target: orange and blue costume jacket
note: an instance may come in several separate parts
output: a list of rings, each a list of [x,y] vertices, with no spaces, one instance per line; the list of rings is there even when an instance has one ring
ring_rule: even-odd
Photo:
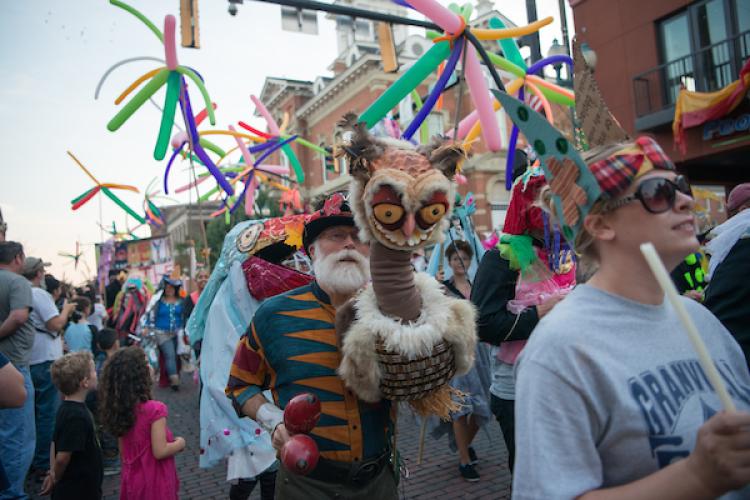
[[[336,373],[342,356],[338,348],[334,325],[335,311],[324,291],[314,281],[307,285],[269,299],[257,310],[247,331],[240,339],[234,357],[226,390],[240,416],[240,409],[247,400],[269,388],[276,405],[283,409],[290,399],[301,392],[312,392],[318,396],[323,406],[320,421],[311,433],[323,457],[334,460],[348,462],[372,459],[388,451],[388,438],[391,426],[390,403],[385,400],[372,404],[360,401],[353,392],[347,389]]]

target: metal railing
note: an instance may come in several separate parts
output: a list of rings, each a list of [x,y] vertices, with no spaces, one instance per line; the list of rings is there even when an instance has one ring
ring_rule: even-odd
[[[744,62],[750,57],[750,31],[746,31],[683,57],[660,65],[633,77],[636,116],[641,117],[667,109],[675,103],[681,86],[693,91],[710,92],[720,89],[737,79]]]

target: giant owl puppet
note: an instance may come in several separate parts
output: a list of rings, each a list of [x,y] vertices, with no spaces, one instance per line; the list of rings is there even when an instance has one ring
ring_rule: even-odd
[[[474,308],[468,301],[446,296],[440,284],[426,273],[415,273],[411,266],[411,255],[417,249],[440,242],[447,227],[454,197],[452,179],[467,153],[462,146],[436,137],[429,145],[417,147],[408,142],[373,137],[353,114],[347,114],[339,125],[352,132],[351,139],[339,147],[338,154],[347,158],[351,175],[350,201],[361,240],[370,243],[371,284],[337,313],[337,323],[343,356],[338,372],[347,385],[363,400],[373,402],[382,398],[407,402],[421,415],[435,414],[445,419],[460,406],[454,396],[460,395],[447,385],[453,375],[466,373],[473,365],[476,342]]]

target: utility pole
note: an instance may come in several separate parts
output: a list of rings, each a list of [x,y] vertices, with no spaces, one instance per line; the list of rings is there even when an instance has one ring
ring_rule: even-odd
[[[538,32],[536,32],[526,36],[527,44],[531,50],[531,62],[533,63],[542,59],[539,35]],[[536,5],[536,0],[526,0],[526,6],[528,22],[530,24],[538,20]]]
[[[568,29],[566,12],[565,7],[565,0],[558,0],[559,6],[563,44],[565,48],[567,55],[571,55]]]

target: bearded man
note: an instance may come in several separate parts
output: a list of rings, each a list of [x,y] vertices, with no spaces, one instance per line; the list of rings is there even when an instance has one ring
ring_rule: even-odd
[[[303,235],[303,245],[312,259],[315,280],[307,285],[267,300],[256,312],[250,326],[238,343],[226,391],[239,415],[252,418],[271,434],[274,447],[279,451],[289,438],[283,419],[283,407],[297,394],[307,392],[315,393],[322,402],[321,419],[310,434],[320,450],[321,457],[315,469],[307,476],[297,475],[280,466],[276,484],[276,498],[291,499],[397,499],[396,479],[390,461],[392,455],[389,439],[392,428],[389,402],[365,403],[346,387],[336,371],[342,356],[335,326],[336,309],[341,307],[369,281],[368,245],[360,242],[351,211],[342,193],[330,196],[306,224]],[[268,401],[262,392],[269,389],[274,401]]]

